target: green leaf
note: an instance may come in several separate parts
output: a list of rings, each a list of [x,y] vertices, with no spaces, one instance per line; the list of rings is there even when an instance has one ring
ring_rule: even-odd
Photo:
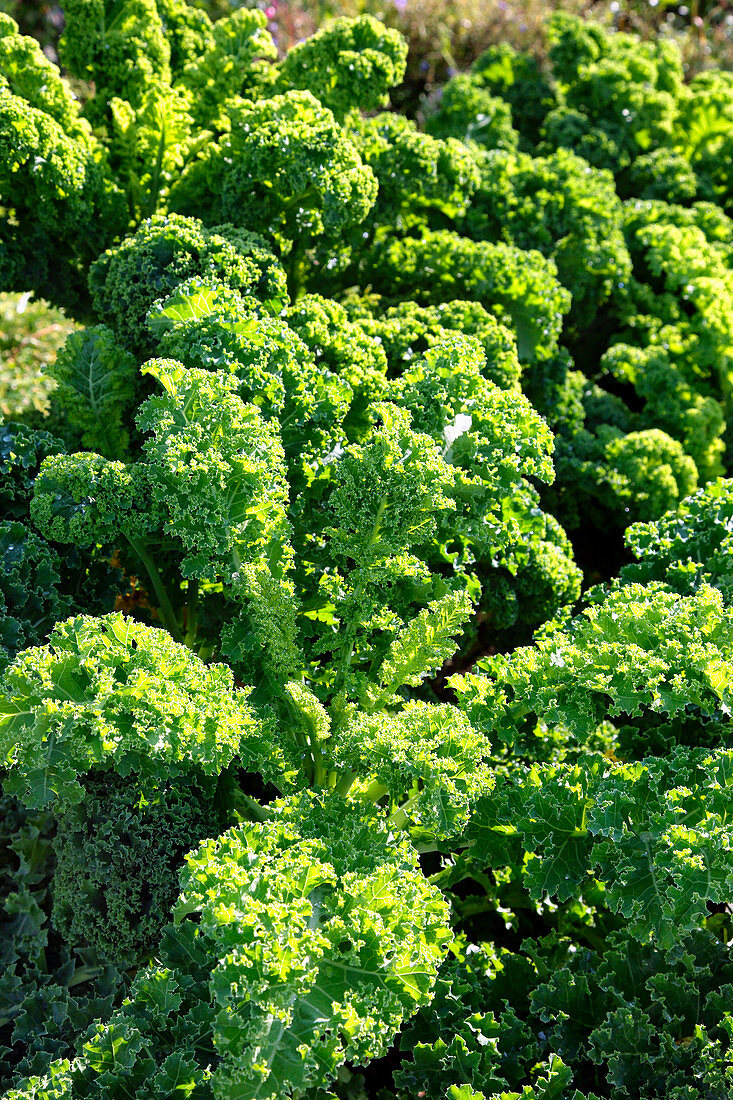
[[[135,391],[138,374],[136,360],[120,344],[112,330],[102,324],[70,334],[48,371],[57,383],[55,401],[66,416],[70,427],[80,433],[82,443],[86,449],[96,451],[108,458],[118,458],[124,456],[128,441],[128,428],[135,402]]]
[[[201,931],[214,942],[219,961],[212,974],[212,988],[220,1010],[216,1023],[216,1045],[224,1060],[214,1077],[216,1096],[275,1100],[309,1087],[327,1087],[344,1061],[362,1063],[385,1053],[404,1019],[429,1000],[447,937],[445,901],[419,872],[415,855],[404,840],[394,839],[375,815],[348,806],[335,796],[309,794],[272,806],[273,815],[266,824],[241,826],[202,846],[188,857],[176,920],[197,913]]]
[[[0,684],[0,759],[10,770],[9,787],[32,805],[44,805],[54,797],[76,801],[83,794],[76,777],[94,768],[115,767],[123,775],[133,771],[163,780],[196,768],[215,775],[238,756],[246,766],[273,774],[279,752],[247,704],[247,693],[234,688],[231,672],[223,665],[207,666],[162,630],[148,628],[117,613],[100,618],[72,618],[54,628],[49,646],[27,650],[12,662]]]
[[[455,638],[468,620],[473,610],[473,603],[466,592],[450,592],[438,600],[432,602],[415,616],[391,643],[377,674],[379,686],[371,689],[367,709],[376,709],[403,685],[418,686],[455,653]]]

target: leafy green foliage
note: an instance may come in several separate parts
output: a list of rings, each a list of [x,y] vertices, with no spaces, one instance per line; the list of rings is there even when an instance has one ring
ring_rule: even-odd
[[[533,159],[522,154],[488,152],[479,160],[481,180],[465,220],[465,231],[477,240],[504,238],[524,249],[536,248],[557,263],[559,279],[572,295],[571,322],[582,330],[592,324],[598,310],[631,275],[631,263],[623,236],[622,206],[614,190],[612,174],[594,169],[566,150],[560,150],[550,157]]]
[[[490,774],[481,759],[487,747],[483,737],[472,730],[469,722],[455,707],[444,705],[439,706],[412,702],[395,715],[372,714],[360,715],[342,730],[334,749],[335,759],[358,771],[369,771],[395,802],[400,802],[409,794],[409,815],[413,821],[431,835],[443,839],[456,833],[468,817],[473,803],[490,785]],[[425,629],[425,623],[415,619],[397,642],[410,642],[417,649],[412,637],[418,625]],[[382,666],[383,674],[394,676],[394,646]]]
[[[0,803],[0,879],[4,901],[0,919],[0,959],[3,965],[0,980],[0,1049],[2,1053],[0,1081],[4,1090],[23,1077],[38,1073],[52,1060],[70,1055],[79,1032],[98,1020],[107,1020],[125,992],[124,978],[109,964],[101,964],[91,951],[72,952],[54,931],[49,916],[54,864],[52,843],[55,821],[48,811],[28,811],[9,796],[2,796]]]
[[[229,129],[218,144],[210,144],[171,192],[172,209],[199,216],[205,209],[208,222],[228,222],[256,232],[263,228],[281,251],[303,234],[313,237],[338,234],[343,229],[362,221],[375,201],[377,187],[373,175],[330,112],[309,91],[291,91],[262,101],[234,100],[229,103]]]
[[[511,109],[512,121],[525,139],[534,142],[538,139],[540,127],[548,113],[557,104],[556,94],[543,74],[536,59],[529,54],[519,53],[507,43],[503,42],[488,48],[474,63],[471,74],[472,82],[508,103]]]
[[[56,304],[75,306],[84,292],[80,263],[92,260],[95,248],[85,245],[90,239],[103,246],[124,228],[125,218],[122,192],[103,172],[104,151],[80,117],[77,106],[38,47],[28,50],[18,36],[15,22],[2,14],[0,24],[4,75],[0,80],[0,148],[3,152],[0,179],[3,195],[3,209],[0,224],[1,263],[0,276],[4,290],[24,290],[31,286]]]
[[[505,100],[493,95],[469,74],[457,74],[443,87],[437,110],[428,117],[426,125],[429,133],[438,138],[458,138],[465,143],[475,142],[490,149],[503,149],[514,152],[518,143],[518,135],[512,125],[512,113],[509,105]]]
[[[67,70],[80,78],[93,81],[99,94],[92,102],[96,106],[117,96],[126,99],[135,107],[139,106],[146,92],[155,82],[170,76],[170,47],[155,0],[125,0],[121,5],[109,0],[71,0],[65,11],[65,28],[60,45],[60,57]]]
[[[658,427],[683,444],[685,451],[694,461],[700,476],[706,480],[720,472],[720,459],[725,446],[721,437],[726,424],[720,403],[713,398],[697,392],[679,369],[671,363],[669,354],[658,346],[642,349],[623,344],[613,344],[602,358],[601,365],[614,380],[632,385],[637,396],[645,402],[640,419]]]
[[[404,74],[407,51],[406,44],[399,34],[371,16],[364,15],[356,19],[338,19],[289,51],[280,65],[275,87],[278,92],[293,89],[309,91],[341,121],[350,110],[373,110],[385,105],[389,90],[401,81]]]
[[[164,386],[165,396],[149,398],[138,417],[139,428],[154,435],[145,445],[147,461],[156,471],[157,504],[168,512],[167,528],[179,538],[188,552],[183,571],[203,578],[224,574],[229,577],[250,559],[263,554],[273,572],[288,569],[283,456],[276,436],[267,434],[266,425],[255,405],[245,405],[234,393],[236,381],[205,371],[189,370],[171,360],[152,360],[144,369]],[[186,482],[176,475],[186,468]]]
[[[191,112],[196,123],[203,128],[219,126],[222,106],[230,97],[251,94],[272,81],[267,61],[276,58],[276,48],[267,29],[267,16],[259,9],[240,8],[231,11],[207,30],[204,49],[196,36],[180,73],[177,83],[191,93]],[[197,15],[187,6],[187,15]]]
[[[60,559],[54,549],[20,523],[12,522],[0,522],[0,667],[27,645],[37,644],[43,640],[47,632],[70,608],[60,591]]]
[[[166,298],[192,276],[214,277],[245,296],[252,296],[262,303],[273,302],[273,311],[281,305],[285,296],[284,272],[261,238],[224,226],[209,231],[193,220],[172,215],[154,217],[143,223],[137,232],[100,257],[91,268],[90,279],[96,311],[135,353],[144,355],[155,349],[143,325],[148,312],[158,299]]]
[[[467,834],[472,859],[490,866],[519,862],[525,852],[522,879],[531,896],[538,900],[547,895],[565,903],[592,875],[604,884],[603,901],[610,911],[624,915],[627,935],[670,949],[680,936],[700,929],[708,913],[706,902],[721,902],[729,888],[730,841],[724,819],[731,754],[725,750],[706,759],[703,754],[679,751],[666,760],[611,767],[601,758],[575,765],[534,767],[481,802]]]
[[[177,1089],[207,1100],[211,1100],[210,1066],[215,1057],[212,1040],[212,1014],[208,1006],[209,971],[206,950],[192,928],[189,932],[180,929],[174,937],[168,928],[162,935],[159,964],[141,968],[121,1005],[115,1005],[110,997],[106,1013],[100,1000],[99,1019],[90,1027],[78,1057],[57,1059],[43,1068],[41,1075],[28,1076],[15,1093],[17,1098],[70,1096],[123,1099],[130,1089],[149,1100]],[[181,1043],[190,1048],[187,1053],[170,1051]]]
[[[685,938],[683,951],[666,951],[613,936],[603,954],[588,947],[574,952],[568,939],[550,935],[542,944],[525,943],[522,950],[493,953],[478,952],[445,964],[438,978],[437,995],[429,1009],[421,1011],[400,1040],[411,1058],[403,1062],[398,1077],[406,1098],[414,1088],[425,1088],[427,1096],[442,1096],[449,1083],[469,1078],[489,1096],[509,1095],[551,1096],[575,1083],[585,1091],[562,1091],[560,1095],[594,1097],[610,1091],[620,1096],[661,1097],[695,1095],[689,1090],[725,1095],[729,1052],[729,1023],[725,1015],[725,997],[730,981],[728,949],[709,935],[699,933]],[[555,1091],[543,1089],[549,1079],[555,1081]]]
[[[0,426],[0,501],[4,515],[10,518],[23,519],[27,517],[35,479],[44,457],[64,452],[63,443],[47,432],[30,429],[23,424],[9,423]]]
[[[69,336],[49,372],[57,384],[55,402],[64,412],[71,428],[79,433],[82,444],[91,449],[97,449],[108,457],[116,457],[124,452],[129,438],[123,425],[128,419],[133,404],[137,372],[134,358],[118,346],[114,333],[104,326],[94,326]]]
[[[121,969],[157,948],[162,927],[168,923],[178,894],[176,873],[185,853],[206,837],[219,832],[223,816],[215,806],[215,784],[186,777],[164,785],[141,784],[134,775],[123,778],[105,771],[94,771],[84,778],[82,800],[66,806],[57,816],[58,823],[53,845],[55,860],[52,924],[70,945],[82,944],[95,950],[100,957],[114,961]]]
[[[302,295],[284,314],[288,325],[303,341],[318,365],[325,368],[348,385],[353,393],[351,419],[359,422],[367,405],[385,396],[387,389],[386,381],[387,365],[385,353],[378,339],[350,322],[344,308],[337,302],[314,295]]]
[[[372,16],[333,22],[278,61],[264,12],[243,6],[216,22],[182,0],[75,0],[68,4],[64,54],[78,99],[40,50],[0,17],[0,145],[5,149],[0,256],[3,284],[68,304],[81,324],[58,355],[49,405],[0,430],[0,769],[0,1086],[12,1100],[265,1100],[415,1100],[723,1100],[733,1089],[731,834],[733,631],[729,577],[733,282],[731,77],[710,71],[684,85],[680,54],[667,38],[644,42],[558,11],[549,23],[547,63],[498,45],[425,103],[425,119],[381,112],[404,69],[405,44]]]
[[[95,453],[81,452],[73,455],[52,456],[44,461],[35,482],[31,511],[32,522],[48,540],[60,543],[73,543],[83,548],[112,543],[120,531],[132,537],[143,536],[161,520],[160,511],[150,504],[150,481],[146,468],[110,461]]]
[[[372,215],[376,221],[390,224],[401,215],[412,219],[436,210],[452,218],[464,214],[468,201],[478,185],[478,173],[471,153],[463,144],[453,139],[439,140],[419,131],[415,123],[399,115],[388,113],[367,119],[359,119],[357,125],[353,124],[357,146],[365,162],[374,172],[378,185],[377,199]]]
[[[270,738],[247,705],[245,693],[234,689],[231,674],[224,666],[206,666],[185,648],[171,641],[166,631],[154,630],[115,614],[101,618],[75,618],[56,626],[48,646],[24,651],[6,670],[2,681],[1,712],[2,759],[13,770],[7,786],[11,793],[22,794],[28,805],[42,806],[57,798],[66,803],[79,801],[84,794],[78,778],[94,768],[114,767],[124,776],[134,772],[147,779],[167,780],[197,767],[207,774],[217,774],[237,756],[251,766],[267,761]]]
[[[378,240],[366,259],[367,275],[377,291],[395,296],[412,297],[422,305],[431,305],[448,297],[459,296],[477,300],[508,323],[517,335],[520,360],[529,361],[545,357],[553,351],[561,328],[563,314],[570,308],[570,295],[558,284],[555,264],[534,252],[524,252],[503,243],[474,242],[449,231],[431,231],[423,234],[421,239],[410,238]]]
[[[426,884],[408,843],[396,841],[374,815],[347,808],[337,799],[304,796],[277,805],[265,824],[235,828],[188,857],[176,919],[199,913],[200,933],[210,939],[218,961],[211,979],[216,1005],[215,1042],[223,1061],[214,1078],[214,1096],[277,1098],[308,1087],[329,1085],[348,1051],[357,1063],[385,1052],[405,1017],[429,999],[441,950],[449,934],[445,902],[438,891]]]
[[[521,370],[517,355],[515,338],[511,330],[497,321],[480,303],[467,300],[457,300],[423,308],[410,301],[388,306],[389,300],[376,295],[361,298],[349,297],[343,303],[351,320],[380,341],[387,358],[389,376],[399,376],[416,357],[425,353],[426,349],[454,332],[476,337],[481,343],[486,360],[483,370],[486,377],[504,389],[514,389],[518,387]]]
[[[731,482],[727,479],[720,479],[683,501],[678,509],[664,514],[659,520],[646,524],[635,524],[627,531],[627,542],[638,562],[623,568],[621,578],[647,582],[663,582],[682,594],[692,594],[703,584],[711,584],[721,592],[727,603],[730,598],[731,527]]]
[[[692,596],[679,596],[655,582],[645,586],[633,583],[602,595],[564,629],[547,629],[533,648],[519,648],[509,656],[492,658],[485,666],[491,675],[485,680],[472,674],[453,683],[469,704],[469,714],[487,734],[494,729],[499,738],[513,739],[517,718],[531,711],[550,723],[563,724],[580,738],[587,737],[606,718],[633,717],[648,713],[673,718],[693,707],[701,717],[722,718],[728,703],[728,667],[732,622],[719,590],[704,585]]]
[[[237,394],[246,402],[256,404],[266,418],[277,417],[291,479],[297,483],[300,470],[305,477],[331,445],[331,441],[355,397],[346,375],[358,385],[362,378],[357,364],[362,345],[350,342],[346,367],[327,345],[332,337],[338,348],[341,332],[331,330],[321,322],[320,302],[299,301],[298,311],[288,311],[287,321],[253,314],[235,294],[231,305],[219,296],[227,289],[210,283],[199,283],[194,290],[193,284],[183,284],[176,294],[150,312],[148,323],[153,330],[160,329],[160,352],[188,367],[231,372],[238,380]],[[374,367],[364,364],[364,373],[380,393],[383,389],[381,356],[373,348]],[[323,301],[329,312],[341,320],[342,314],[336,303]],[[364,347],[365,358],[371,349]],[[349,335],[359,336],[349,328]]]
[[[624,168],[634,156],[647,151],[652,146],[668,144],[676,116],[675,98],[681,92],[682,68],[678,52],[663,43],[648,42],[642,45],[629,35],[612,36],[586,29],[579,19],[559,11],[550,21],[551,59],[558,80],[563,85],[565,105],[545,118],[544,132],[549,144],[573,145],[558,138],[567,127],[568,116],[563,117],[563,111],[576,112],[586,129],[581,124],[574,150],[599,167]]]

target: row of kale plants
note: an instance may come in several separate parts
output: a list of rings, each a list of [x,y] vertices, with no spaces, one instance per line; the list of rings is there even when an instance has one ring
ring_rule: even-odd
[[[733,382],[733,76],[711,71],[686,84],[674,46],[606,32],[560,12],[549,23],[550,68],[500,45],[446,85],[423,127],[383,107],[405,68],[405,43],[372,17],[335,21],[278,61],[261,11],[241,9],[214,24],[181,0],[67,0],[60,60],[78,92],[9,17],[0,17],[0,286],[41,295],[80,321],[50,369],[57,386],[44,430],[19,422],[0,425],[0,1084],[6,1100],[445,1100],[729,1100],[733,1090],[733,744],[730,715],[733,661],[733,441],[727,431]]]

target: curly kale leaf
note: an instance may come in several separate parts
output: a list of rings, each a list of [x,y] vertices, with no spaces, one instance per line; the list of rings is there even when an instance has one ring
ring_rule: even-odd
[[[213,221],[229,222],[256,231],[265,230],[282,251],[289,251],[295,241],[300,251],[306,238],[335,234],[362,221],[373,205],[377,189],[375,178],[330,112],[308,91],[293,91],[260,101],[232,100],[227,107],[231,126],[218,143],[209,145],[198,160],[189,166],[171,193],[171,208]]]
[[[136,776],[120,777],[113,773],[93,771],[82,780],[84,792],[81,802],[63,806],[57,813],[57,830],[52,844],[56,859],[53,892],[53,925],[70,945],[93,947],[102,958],[113,960],[122,970],[156,949],[162,929],[170,920],[172,907],[177,898],[177,876],[185,854],[206,837],[218,834],[225,821],[215,804],[216,783],[201,776],[183,777],[169,782],[141,784]]]
[[[427,1100],[442,1100],[447,1095],[462,1096],[458,1085],[468,1081],[484,1095],[519,1087],[539,1054],[530,1029],[514,1008],[497,1004],[485,953],[476,949],[463,963],[449,957],[440,969],[433,1003],[419,1010],[400,1035],[400,1048],[406,1055],[395,1075],[395,1082],[404,1098],[424,1090]]]
[[[192,368],[232,372],[239,381],[238,394],[244,401],[256,404],[266,418],[275,417],[279,423],[285,452],[289,464],[291,484],[296,483],[329,452],[352,400],[352,391],[347,381],[336,376],[327,365],[316,364],[310,350],[283,319],[254,316],[241,301],[228,303],[223,287],[197,282],[182,285],[176,295],[149,314],[149,324],[161,330],[160,351]]]
[[[1,283],[7,289],[25,290],[31,285],[36,293],[64,307],[86,306],[86,293],[79,266],[89,263],[95,251],[124,230],[126,219],[122,192],[107,178],[103,169],[104,153],[89,129],[82,129],[78,123],[68,132],[51,114],[13,93],[0,78],[0,188],[4,199],[0,221]]]
[[[372,111],[385,105],[389,90],[401,81],[404,74],[407,54],[407,44],[401,35],[369,14],[354,19],[340,18],[323,27],[308,39],[293,46],[280,64],[276,84],[276,91],[295,89],[309,91],[340,120],[351,110]]]
[[[725,415],[721,403],[711,396],[699,392],[694,384],[675,364],[668,351],[656,345],[643,349],[619,342],[611,346],[602,356],[600,366],[615,382],[632,386],[636,396],[645,403],[638,417],[641,426],[659,428],[681,443],[685,451],[694,461],[701,480],[708,480],[722,473],[721,460],[724,448]]]
[[[350,439],[364,432],[365,422],[368,418],[370,404],[385,397],[387,390],[386,376],[387,368],[386,356],[380,342],[357,325],[351,323],[344,307],[339,303],[316,294],[307,294],[300,297],[284,314],[287,323],[306,345],[318,366],[325,368],[351,387],[353,397],[347,423]]]
[[[731,888],[731,851],[733,843],[726,811],[733,779],[731,750],[722,750],[707,757],[704,751],[678,749],[666,759],[650,758],[642,764],[619,765],[590,755],[577,765],[537,765],[501,783],[488,799],[481,799],[466,833],[472,859],[496,868],[513,863],[522,867],[522,878],[533,899],[548,895],[564,903],[590,882],[591,875],[604,884],[602,904],[624,917],[626,933],[644,943],[650,942],[671,949],[680,936],[701,929],[709,914],[708,903],[723,904]]]
[[[252,95],[262,86],[268,87],[275,76],[267,62],[276,58],[277,50],[267,27],[267,15],[260,9],[239,8],[234,10],[215,22],[205,49],[197,49],[187,60],[177,78],[177,86],[186,88],[192,95],[191,113],[201,129],[225,128],[223,106],[231,97]]]
[[[450,592],[432,602],[404,627],[391,643],[365,696],[364,705],[368,711],[376,710],[394,699],[400,688],[407,686],[417,687],[455,653],[455,638],[472,615],[474,605],[466,592]]]
[[[443,443],[446,460],[466,470],[467,474],[480,477],[494,493],[515,487],[520,477],[530,476],[549,482],[554,477],[551,463],[552,439],[549,429],[521,394],[501,390],[485,378],[485,357],[477,338],[451,334],[433,345],[419,362],[409,368],[393,386],[394,399],[410,410],[415,427]]]
[[[34,482],[44,458],[51,455],[63,453],[65,449],[63,442],[47,432],[28,428],[25,424],[10,423],[0,425],[0,507],[5,517],[24,521],[28,518],[28,511],[33,492]]]
[[[452,509],[452,474],[433,439],[410,428],[409,413],[390,404],[373,406],[376,422],[362,444],[348,446],[335,457],[321,492],[304,501],[295,526],[296,578],[302,611],[301,631],[316,659],[311,673],[326,691],[360,697],[391,642],[415,614],[415,603],[422,607],[455,586],[432,577],[425,564],[415,555],[415,550],[433,537],[440,512]],[[428,643],[424,656],[428,664],[432,659],[427,637],[420,640]]]
[[[472,74],[461,73],[454,76],[442,87],[436,110],[426,118],[426,130],[434,137],[444,139],[455,138],[465,143],[475,142],[478,146],[515,152],[519,141],[519,135],[512,125],[512,111],[506,100],[494,95],[479,83]]]
[[[570,309],[570,294],[558,281],[556,264],[535,252],[527,252],[503,243],[474,242],[456,233],[442,230],[423,232],[420,239],[387,237],[378,240],[364,259],[365,277],[379,292],[402,298],[409,297],[426,306],[457,297],[477,300],[516,332],[520,361],[527,362],[544,359],[554,352],[562,325],[563,316]]]
[[[434,342],[423,359],[407,369],[393,384],[393,399],[410,410],[415,428],[428,433],[443,446],[443,458],[454,468],[456,512],[440,522],[434,547],[422,551],[432,566],[449,561],[455,571],[479,578],[484,593],[480,607],[498,629],[533,616],[536,623],[550,616],[561,604],[572,602],[579,593],[581,574],[573,562],[571,548],[560,526],[541,512],[537,493],[526,479],[552,480],[551,452],[552,440],[548,427],[520,393],[502,390],[486,379],[483,352],[475,339],[457,334]]]
[[[537,144],[541,126],[548,113],[557,104],[557,94],[542,71],[539,62],[531,53],[519,52],[505,41],[491,46],[476,59],[471,70],[471,79],[476,85],[507,102],[511,109],[511,118],[514,125],[526,141]]]
[[[213,1044],[213,1011],[209,994],[210,960],[202,940],[192,925],[174,930],[169,926],[164,930],[156,962],[139,970],[122,1005],[90,1026],[79,1042],[76,1057],[58,1059],[50,1064],[44,1074],[27,1077],[15,1092],[15,1100],[123,1100],[133,1089],[136,1100],[158,1100],[162,1096],[184,1095],[194,1100],[213,1100],[210,1071],[218,1059]]]
[[[132,355],[120,348],[117,338],[110,328],[100,325],[70,334],[47,373],[57,382],[54,398],[55,406],[63,412],[70,427],[79,433],[83,446],[90,450],[97,450],[109,458],[117,458],[124,454],[128,441],[128,434],[125,424],[129,421],[134,406],[137,375],[137,365]]]
[[[113,98],[109,105],[112,123],[109,150],[112,167],[118,180],[128,197],[128,207],[136,222],[155,213],[159,207],[164,207],[171,184],[178,176],[184,165],[196,152],[205,137],[195,133],[190,97],[180,89],[171,89],[156,83],[144,95],[136,109],[125,99]]]
[[[96,93],[91,102],[91,113],[96,122],[101,120],[110,101],[115,97],[129,101],[133,107],[139,107],[146,92],[156,83],[170,83],[170,47],[155,0],[67,0],[64,11],[65,26],[60,45],[60,59],[68,71],[81,79],[94,82]]]
[[[22,649],[42,642],[51,626],[71,610],[71,600],[61,592],[61,561],[56,551],[19,522],[0,522],[0,667],[4,667]]]
[[[87,548],[99,543],[106,544],[114,543],[123,534],[130,538],[143,537],[161,525],[164,513],[152,496],[152,472],[144,463],[126,464],[110,461],[95,453],[81,452],[73,455],[52,455],[44,460],[35,481],[30,511],[32,521],[45,537],[52,541]]]
[[[682,595],[691,595],[704,584],[712,585],[723,593],[726,604],[730,602],[733,584],[733,482],[728,479],[720,479],[684,500],[677,509],[668,512],[655,522],[633,524],[626,533],[626,543],[638,562],[622,568],[621,580],[646,583],[653,581],[667,584]]]
[[[247,605],[248,619],[239,627],[233,626],[240,639],[249,632],[272,670],[291,679],[300,661],[295,635],[296,600],[290,573],[293,557],[287,513],[288,493],[282,444],[274,422],[264,420],[256,405],[247,405],[236,395],[237,379],[221,374],[186,368],[172,360],[154,360],[142,369],[163,384],[165,395],[148,399],[136,419],[141,430],[154,433],[144,446],[153,475],[153,493],[168,516],[165,530],[179,538],[186,552],[182,562],[183,575],[206,580],[223,579]]]
[[[610,467],[608,479],[618,509],[622,509],[628,519],[650,520],[657,517],[697,488],[698,476],[694,461],[684,450],[681,444],[661,430],[654,428],[622,435],[609,430],[605,447],[605,457]]]
[[[651,147],[670,145],[677,111],[677,99],[683,91],[681,55],[673,43],[641,42],[629,35],[608,35],[599,27],[588,28],[582,21],[566,12],[555,12],[549,22],[550,58],[565,106],[551,113],[545,121],[544,136],[551,145],[566,145],[595,164],[618,172]],[[568,129],[561,123],[563,111],[573,112],[579,120]]]
[[[506,390],[518,390],[521,368],[518,359],[514,335],[506,326],[499,323],[480,303],[463,300],[445,302],[435,306],[422,307],[413,302],[404,302],[393,306],[377,295],[359,297],[352,295],[343,302],[350,319],[370,335],[380,340],[387,358],[389,378],[398,376],[431,346],[455,332],[478,339],[484,351],[486,363],[482,373],[491,381]]]
[[[490,151],[477,158],[482,177],[461,228],[475,240],[504,239],[523,249],[536,249],[556,263],[560,281],[572,293],[572,305],[568,319],[576,329],[585,330],[591,325],[600,307],[628,282],[631,274],[631,261],[623,234],[623,212],[611,174],[594,168],[567,150],[562,149],[548,157],[532,158],[524,154]]]
[[[203,844],[188,857],[174,928],[165,928],[155,962],[139,970],[124,1004],[87,1031],[74,1057],[59,1059],[21,1084],[14,1100],[82,1100],[122,1100],[131,1091],[143,1100],[182,1093],[196,1100],[279,1099],[309,1087],[328,1088],[344,1061],[363,1064],[386,1053],[402,1023],[431,1000],[436,974],[450,939],[447,906],[440,892],[426,882],[410,844],[394,836],[376,813],[350,806],[334,795],[306,795],[273,804],[265,823],[245,824]]]
[[[405,1056],[395,1076],[403,1100],[423,1089],[430,1100],[461,1094],[453,1083],[467,1081],[490,1097],[565,1097],[586,1100],[604,1096],[657,1100],[661,1097],[726,1096],[730,1074],[730,1021],[725,1014],[731,979],[730,955],[725,945],[706,932],[689,935],[669,951],[619,934],[613,932],[604,950],[590,950],[559,934],[523,941],[520,951],[481,949],[472,944],[460,960],[448,959],[439,972],[435,999],[408,1024],[399,1041]],[[570,1082],[583,1091],[573,1093]]]
[[[365,444],[350,446],[339,462],[336,475],[337,486],[331,499],[334,523],[329,529],[331,552],[339,558],[354,561],[357,570],[366,570],[430,538],[435,529],[439,512],[455,508],[451,497],[452,477],[438,447],[430,437],[412,429],[409,413],[385,402],[375,408],[379,421]]]
[[[189,553],[183,567],[188,574],[213,579],[223,574],[229,582],[245,562],[265,557],[271,568],[282,576],[290,566],[292,554],[288,544],[287,496],[282,446],[276,432],[254,405],[247,405],[236,395],[237,379],[206,371],[186,368],[172,360],[152,360],[142,369],[163,384],[164,396],[149,398],[138,414],[138,426],[153,436],[144,444],[148,462],[161,479],[157,488],[161,504],[169,513],[168,528],[179,537]]]
[[[81,120],[79,102],[62,78],[58,68],[49,61],[38,42],[29,36],[20,34],[17,23],[7,14],[0,14],[0,81],[15,95],[26,101],[28,105],[42,111],[52,117],[68,134],[88,135],[88,126]]]
[[[531,712],[547,723],[565,726],[581,740],[589,736],[604,719],[653,721],[655,716],[669,720],[686,715],[691,707],[717,724],[723,737],[731,700],[733,619],[718,590],[703,584],[693,596],[680,596],[655,583],[645,586],[634,583],[601,595],[589,608],[563,628],[546,632],[534,647],[521,647],[508,656],[487,659],[480,665],[488,671],[487,677],[472,675],[452,681],[476,727],[512,742],[521,716]]]
[[[442,839],[455,835],[464,825],[477,798],[492,787],[493,778],[482,758],[488,753],[488,741],[481,735],[476,733],[460,710],[448,704],[434,705],[412,701],[407,703],[398,713],[356,714],[351,722],[340,730],[332,751],[337,764],[371,777],[395,804],[402,803],[393,820],[399,822],[412,821],[432,837]]]
[[[346,805],[336,795],[306,795],[272,806],[270,818],[262,824],[243,825],[202,846],[188,857],[176,920],[196,914],[201,934],[211,943],[215,961],[211,989],[218,1009],[214,1038],[223,1062],[214,1075],[214,1094],[220,1098],[278,1100],[306,1088],[330,1085],[343,1061],[361,1064],[385,1053],[403,1021],[431,997],[437,969],[449,936],[446,904],[439,892],[427,883],[408,843],[394,838],[378,816]]]
[[[173,292],[156,300],[151,306],[146,317],[146,325],[154,340],[162,340],[171,329],[190,322],[219,319],[224,320],[239,315],[255,303],[250,297],[245,299],[237,289],[215,277],[192,276],[179,284]],[[256,310],[251,316],[260,316]]]
[[[96,314],[121,337],[126,348],[143,356],[154,353],[156,346],[144,324],[148,313],[157,301],[169,297],[181,284],[194,277],[215,278],[243,295],[252,296],[276,313],[285,303],[285,273],[274,255],[261,238],[231,226],[217,226],[208,230],[198,221],[176,215],[156,215],[141,224],[137,231],[100,257],[91,265],[89,277]]]
[[[115,768],[123,777],[135,771],[142,777],[162,781],[199,769],[208,775],[220,773],[236,756],[253,771],[261,768],[272,778],[277,771],[278,749],[248,706],[246,692],[234,690],[232,673],[223,665],[206,666],[185,647],[173,642],[167,632],[138,624],[118,613],[96,618],[76,617],[56,626],[47,646],[24,651],[8,668],[0,682],[0,749],[4,766],[10,770],[5,787],[33,806],[43,806],[56,797],[62,802],[78,802],[84,793],[78,778],[93,769]]]
[[[454,139],[442,140],[419,131],[414,121],[393,113],[385,113],[372,118],[355,118],[350,124],[349,130],[365,163],[373,170],[379,185],[378,195],[369,221],[391,225],[402,214],[410,218],[435,211],[456,219],[466,212],[471,196],[478,186],[480,177],[474,159],[462,143]]]

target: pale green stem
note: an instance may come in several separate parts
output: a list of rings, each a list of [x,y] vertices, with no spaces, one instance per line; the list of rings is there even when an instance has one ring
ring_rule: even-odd
[[[238,797],[240,797],[247,808],[247,809],[253,820],[264,823],[271,819],[271,815],[266,808],[261,806],[255,799],[248,795],[240,793]]]
[[[410,819],[410,812],[416,805],[420,795],[415,795],[406,801],[388,817],[387,822],[390,827],[397,831],[403,830],[408,826]]]
[[[382,784],[379,780],[375,779],[369,785],[364,792],[360,793],[358,797],[366,801],[371,801],[376,803],[381,798],[388,793],[388,788]]]
[[[336,785],[335,789],[337,793],[344,797],[347,795],[352,785],[359,777],[358,773],[354,771],[350,771],[343,775]]]

